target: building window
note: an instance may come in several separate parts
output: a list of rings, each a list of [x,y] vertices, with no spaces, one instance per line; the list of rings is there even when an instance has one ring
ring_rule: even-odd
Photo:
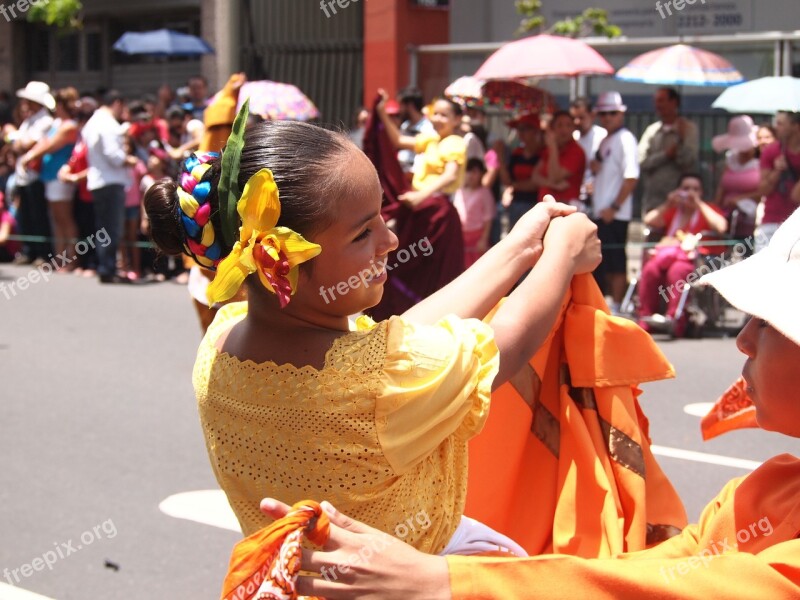
[[[86,67],[87,71],[101,71],[103,66],[102,63],[102,37],[100,32],[86,32]]]
[[[59,71],[78,71],[80,66],[79,59],[79,33],[71,33],[69,34],[60,34],[56,35],[57,63]]]
[[[27,37],[28,45],[28,50],[29,70],[33,72],[48,72],[50,69],[50,38],[48,29],[35,27],[30,29]]]

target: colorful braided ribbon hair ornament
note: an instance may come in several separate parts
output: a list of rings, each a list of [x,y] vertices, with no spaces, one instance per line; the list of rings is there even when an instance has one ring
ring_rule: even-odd
[[[219,153],[209,152],[207,153],[196,153],[187,158],[184,164],[177,191],[179,202],[177,209],[179,218],[185,234],[184,243],[184,252],[202,266],[213,269],[220,260],[222,250],[221,243],[217,240],[211,218],[211,206],[207,199],[211,189],[211,182],[202,180],[211,167],[208,163],[213,159],[218,157]]]
[[[296,290],[300,264],[313,258],[321,252],[321,247],[304,239],[301,235],[288,228],[277,226],[281,211],[278,188],[269,169],[261,169],[250,178],[240,194],[238,182],[240,160],[249,108],[249,99],[237,115],[221,159],[222,166],[218,188],[219,207],[222,241],[233,248],[227,257],[221,259],[221,242],[215,239],[208,204],[197,199],[198,193],[204,201],[211,183],[201,181],[210,165],[205,163],[218,155],[211,153],[196,155],[188,159],[178,192],[180,200],[179,212],[186,234],[185,251],[202,265],[217,270],[216,276],[207,289],[208,306],[233,298],[248,275],[257,272],[261,283],[278,297],[281,308],[285,307]]]
[[[317,502],[307,500],[296,503],[284,517],[237,543],[233,550],[228,571],[223,586],[221,600],[294,600],[300,598],[313,599],[309,597],[298,597],[296,591],[296,580],[301,567],[302,543],[304,535],[315,544],[321,547],[329,538],[329,519]]]

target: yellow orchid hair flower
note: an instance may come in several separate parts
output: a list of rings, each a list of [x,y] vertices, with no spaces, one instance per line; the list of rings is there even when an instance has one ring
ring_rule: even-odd
[[[207,289],[209,305],[226,300],[234,296],[247,276],[257,271],[260,280],[266,288],[277,295],[282,308],[286,306],[296,290],[299,273],[299,265],[317,256],[321,251],[321,247],[304,239],[301,235],[288,228],[276,226],[280,216],[280,205],[278,188],[269,169],[261,169],[249,179],[237,204],[237,211],[242,221],[238,239],[228,256],[219,263],[215,277]]]

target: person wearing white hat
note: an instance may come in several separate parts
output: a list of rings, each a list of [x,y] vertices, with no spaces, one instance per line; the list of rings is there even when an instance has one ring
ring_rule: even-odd
[[[628,234],[628,228],[633,212],[633,195],[640,173],[637,155],[637,139],[624,125],[626,108],[618,91],[604,92],[599,96],[595,109],[601,124],[607,131],[607,135],[602,141],[596,154],[590,164],[592,170],[595,174],[594,191],[592,202],[592,216],[598,227],[598,234],[603,245],[603,260],[594,275],[603,293],[612,297],[611,310],[617,312],[627,287],[627,259],[625,250]]]
[[[725,167],[716,192],[714,203],[721,208],[731,226],[731,234],[738,239],[749,237],[754,234],[756,211],[759,200],[760,170],[757,154],[757,141],[756,136],[757,128],[749,116],[744,115],[731,118],[728,124],[727,133],[712,138],[712,146],[716,152],[725,152]]]
[[[325,502],[322,506],[331,523],[329,539],[322,550],[303,550],[302,570],[328,574],[367,547],[389,550],[375,553],[340,577],[300,577],[297,592],[334,600],[354,597],[387,600],[486,600],[520,598],[615,598],[620,599],[661,598],[800,599],[800,458],[784,453],[768,460],[746,476],[731,480],[705,508],[697,524],[687,526],[681,533],[646,550],[609,558],[583,558],[561,554],[518,558],[487,556],[437,556],[421,553],[397,539],[343,515]],[[753,315],[737,338],[737,347],[746,357],[742,372],[761,428],[800,439],[800,388],[797,367],[800,362],[800,321],[797,302],[800,297],[800,212],[796,212],[778,229],[767,249],[739,263],[704,276],[699,283],[713,286],[734,306]],[[261,511],[277,519],[289,512],[289,506],[270,498],[262,500]]]
[[[20,197],[18,221],[22,235],[40,236],[46,238],[50,237],[50,228],[47,202],[45,196],[44,184],[39,180],[38,171],[29,163],[18,160],[15,172],[15,184]],[[31,81],[16,93],[17,97],[28,104],[31,114],[21,124],[11,149],[19,159],[47,135],[53,121],[50,111],[55,108],[55,101],[46,82]],[[52,248],[48,241],[28,241],[23,243],[22,253],[17,262],[25,264],[47,260]]]

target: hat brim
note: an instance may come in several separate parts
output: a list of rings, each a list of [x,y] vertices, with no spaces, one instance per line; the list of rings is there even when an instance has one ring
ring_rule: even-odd
[[[773,249],[768,247],[743,261],[705,275],[699,280],[698,285],[709,285],[716,289],[722,296],[736,308],[755,317],[765,320],[796,344],[800,345],[800,321],[798,317],[797,300],[800,296],[800,263],[796,261],[788,262],[785,256],[781,256]]]
[[[623,112],[623,113],[627,111],[627,105],[623,105],[616,106],[596,106],[594,109],[596,113],[605,112]]]
[[[55,98],[50,94],[43,96],[39,96],[28,93],[26,89],[22,88],[16,92],[16,96],[46,107],[51,111],[55,109]]]
[[[716,152],[722,152],[726,150],[734,150],[738,152],[754,149],[757,145],[755,136],[734,136],[727,134],[723,134],[715,137],[712,140],[712,146]]]

